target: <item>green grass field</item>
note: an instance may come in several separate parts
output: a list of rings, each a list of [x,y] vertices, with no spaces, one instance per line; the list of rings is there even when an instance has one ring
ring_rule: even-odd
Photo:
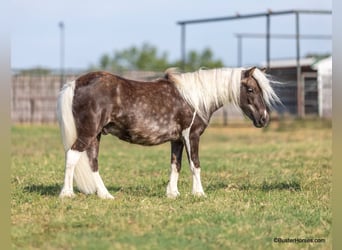
[[[209,127],[202,137],[200,147],[200,155],[202,170],[202,182],[207,198],[198,198],[191,196],[191,179],[186,158],[183,159],[183,167],[179,182],[180,197],[176,199],[168,199],[165,194],[169,173],[169,144],[153,147],[145,147],[128,144],[110,136],[103,137],[100,152],[100,172],[109,191],[115,196],[115,200],[102,200],[93,195],[87,196],[77,192],[75,199],[58,199],[64,176],[64,154],[57,126],[13,126],[12,131],[11,204],[11,237],[13,249],[271,249],[275,248],[288,249],[332,249],[331,228],[332,219],[331,204],[332,151],[331,144],[332,136],[330,127],[319,121],[309,122],[293,121],[280,124],[274,123],[269,129]],[[325,239],[320,243],[276,243],[273,238]]]

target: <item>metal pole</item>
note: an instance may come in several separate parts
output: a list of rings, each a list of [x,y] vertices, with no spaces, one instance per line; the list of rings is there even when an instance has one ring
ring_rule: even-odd
[[[304,89],[302,85],[303,83],[301,80],[301,74],[300,55],[300,33],[299,16],[299,12],[295,12],[296,28],[296,53],[297,81],[297,103],[298,107],[297,108],[298,112],[298,116],[301,118],[304,117]]]
[[[270,15],[269,12],[266,16],[266,66],[268,70],[270,67]]]
[[[228,115],[227,106],[223,106],[222,108],[223,112],[223,125],[226,126],[228,125]]]
[[[238,67],[242,67],[242,36],[238,35],[237,34],[238,44],[238,54],[237,63]]]
[[[185,70],[186,60],[186,46],[185,48],[186,44],[186,24],[181,24],[181,62],[182,60],[181,65],[183,71]]]
[[[65,55],[64,46],[64,24],[61,20],[61,22],[59,22],[60,34],[60,85],[61,89],[64,83],[64,53]]]

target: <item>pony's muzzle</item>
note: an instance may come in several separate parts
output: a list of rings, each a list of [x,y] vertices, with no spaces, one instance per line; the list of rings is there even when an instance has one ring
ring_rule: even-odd
[[[259,119],[254,119],[254,121],[253,122],[255,127],[259,128],[266,127],[268,124],[270,120],[270,117],[268,112],[266,111],[268,110],[264,110],[264,112],[263,112],[259,115]]]

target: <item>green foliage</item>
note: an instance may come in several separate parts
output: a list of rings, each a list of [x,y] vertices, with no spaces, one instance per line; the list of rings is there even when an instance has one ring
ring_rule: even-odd
[[[46,68],[40,67],[36,67],[34,68],[23,70],[20,71],[19,74],[26,75],[47,75],[51,74],[51,70]]]
[[[117,65],[127,68],[125,69],[142,70],[150,70],[161,71],[165,69],[168,65],[167,60],[167,53],[163,52],[160,56],[158,52],[157,53],[157,48],[146,43],[139,49],[135,47],[132,47],[121,52],[117,52],[114,57],[114,61]]]
[[[214,57],[212,52],[209,48],[205,48],[202,53],[199,53],[193,50],[188,52],[187,59],[187,60],[184,66],[181,61],[179,61],[175,64],[180,68],[184,68],[184,71],[193,71],[197,70],[202,67],[207,68],[218,68],[223,67],[223,62],[219,59],[214,59]]]
[[[75,199],[58,199],[64,176],[64,154],[57,126],[16,126],[12,128],[11,205],[11,236],[13,249],[271,249],[280,247],[286,249],[332,249],[331,234],[332,215],[331,208],[332,171],[331,160],[331,128],[310,126],[303,128],[293,125],[294,130],[278,132],[276,128],[271,128],[266,131],[254,128],[218,128],[210,127],[202,137],[200,150],[202,169],[202,181],[207,198],[196,198],[191,195],[191,180],[185,153],[179,183],[180,197],[176,199],[168,199],[165,194],[169,173],[169,143],[153,147],[145,147],[128,144],[110,136],[104,136],[101,142],[99,163],[100,172],[109,191],[115,196],[115,200],[101,200],[95,195],[86,195],[76,192]],[[277,244],[273,242],[274,237],[289,238],[324,238],[326,243]]]
[[[99,69],[104,70],[115,72],[120,72],[124,70],[134,70],[157,71],[163,71],[167,68],[169,64],[167,60],[167,53],[165,52],[160,54],[157,49],[157,48],[149,44],[145,43],[139,48],[135,46],[128,48],[121,51],[115,51],[113,56],[105,54],[100,57],[99,65]]]
[[[194,51],[190,51],[187,57],[188,59],[185,65],[180,61],[172,62],[169,61],[167,52],[159,53],[156,47],[145,42],[140,48],[135,46],[119,51],[115,51],[113,56],[106,54],[100,56],[99,65],[94,68],[115,72],[120,72],[124,70],[130,70],[163,71],[170,67],[178,67],[187,71],[192,71],[197,70],[202,67],[208,68],[223,67],[222,61],[214,58],[212,51],[208,48],[204,49],[201,53]]]

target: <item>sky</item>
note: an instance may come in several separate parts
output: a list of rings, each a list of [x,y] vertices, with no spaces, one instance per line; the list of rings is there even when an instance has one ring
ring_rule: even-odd
[[[12,0],[11,33],[11,67],[17,69],[23,69],[35,67],[46,67],[56,69],[60,66],[60,43],[61,31],[58,24],[61,20],[64,24],[65,40],[65,54],[64,63],[66,68],[85,69],[91,65],[98,64],[101,55],[106,54],[113,55],[114,51],[119,51],[134,46],[140,47],[145,42],[157,47],[160,53],[167,52],[170,62],[181,58],[180,41],[181,30],[178,21],[207,18],[211,18],[241,14],[261,13],[268,10],[277,11],[297,9],[316,9],[332,10],[332,2],[319,0],[289,0],[285,1],[265,0],[241,0],[237,1],[217,0],[167,0],[127,0],[123,1],[109,0],[68,0],[51,1],[41,0]],[[226,66],[237,66],[237,33],[256,33],[261,34],[265,32],[265,18],[257,18],[238,21],[222,22],[188,25],[186,29],[186,51],[192,50],[201,51],[205,48],[210,48],[214,53],[214,57],[222,60]],[[300,34],[317,34],[332,35],[332,15],[319,16],[315,15],[300,15]],[[264,39],[244,38],[242,44],[243,53],[241,62],[245,65],[260,64],[265,61],[266,48]],[[295,40],[271,39],[271,59],[282,59],[295,58],[296,53]],[[295,20],[294,15],[271,17],[271,34],[295,34]],[[310,53],[332,53],[331,40],[301,40],[301,57]]]

